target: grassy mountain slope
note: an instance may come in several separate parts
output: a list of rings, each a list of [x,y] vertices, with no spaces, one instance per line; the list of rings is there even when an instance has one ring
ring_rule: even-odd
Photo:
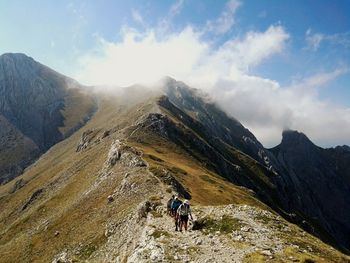
[[[259,200],[257,191],[274,190],[269,181],[270,171],[243,153],[222,142],[209,142],[199,129],[180,120],[189,117],[165,107],[166,99],[157,95],[131,100],[124,99],[131,93],[116,97],[99,95],[98,110],[87,124],[68,138],[54,146],[15,180],[0,187],[0,262],[152,262],[151,255],[154,251],[145,249],[134,255],[142,247],[146,237],[156,243],[164,231],[168,231],[171,219],[166,217],[164,204],[172,192],[179,192],[181,196],[191,197],[199,221],[209,216],[215,217],[216,213],[212,214],[209,205],[222,205],[235,204],[231,207],[246,205],[253,211],[269,211],[268,219],[260,218],[265,227],[273,229],[281,236],[287,236],[279,227],[285,221]],[[286,241],[271,244],[272,262],[312,259],[321,262],[347,262],[348,258],[320,241],[306,234],[294,225],[290,225],[291,230]],[[241,240],[235,240],[240,234],[232,231],[245,232],[239,229],[231,229],[222,236],[225,241],[217,244],[229,250],[243,250],[241,260],[253,262],[255,258],[271,259],[254,250],[255,243],[245,237]],[[213,227],[206,225],[203,230],[193,231],[203,240],[203,244],[196,244],[197,248],[205,250],[211,229],[216,229],[215,218]],[[181,249],[181,253],[186,255],[196,262],[204,262],[189,249]],[[255,188],[256,192],[234,184],[247,179]],[[221,212],[233,217],[237,216],[233,210],[217,207]],[[174,236],[176,242],[191,242],[183,237]],[[168,256],[164,253],[158,259],[170,262]],[[150,227],[159,234],[146,233]],[[230,171],[235,171],[232,178],[228,175]],[[299,248],[288,246],[299,243]],[[179,262],[182,258],[170,259]],[[222,262],[218,258],[212,262]],[[283,247],[277,250],[276,245]]]
[[[15,54],[9,53],[0,56],[0,168],[0,183],[4,183],[12,179],[22,173],[23,169],[31,163],[44,152],[57,142],[67,137],[79,128],[88,120],[95,110],[95,103],[93,98],[83,90],[81,86],[73,80],[62,75],[37,62],[23,54]]]

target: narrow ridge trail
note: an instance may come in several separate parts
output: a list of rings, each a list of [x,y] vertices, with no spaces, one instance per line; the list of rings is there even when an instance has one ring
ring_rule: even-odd
[[[193,211],[194,218],[200,220],[197,222],[206,222],[203,230],[192,230],[192,224],[189,226],[190,231],[176,232],[173,219],[166,214],[165,204],[159,210],[149,213],[146,224],[139,242],[133,254],[129,257],[128,262],[213,262],[242,262],[247,255],[255,252],[259,253],[268,259],[274,259],[273,255],[282,251],[283,247],[283,242],[278,236],[276,232],[257,218],[263,218],[273,220],[278,220],[278,217],[269,212],[245,205],[237,206],[233,205],[213,207],[209,206],[194,206]],[[284,231],[291,231],[286,223],[282,222]]]

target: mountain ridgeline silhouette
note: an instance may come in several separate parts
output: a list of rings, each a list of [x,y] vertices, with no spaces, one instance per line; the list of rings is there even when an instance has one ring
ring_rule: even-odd
[[[72,247],[79,241],[94,240],[94,249],[108,243],[106,239],[125,223],[130,227],[137,213],[135,209],[148,195],[154,198],[165,187],[201,205],[211,205],[235,203],[246,203],[268,208],[322,240],[347,253],[350,249],[350,148],[346,146],[324,149],[315,145],[301,132],[289,130],[283,132],[281,144],[271,149],[265,149],[253,134],[236,119],[226,114],[201,91],[168,77],[164,80],[161,89],[147,94],[145,87],[135,86],[113,95],[90,91],[73,80],[54,71],[23,54],[5,54],[0,57],[0,184],[0,210],[4,211],[0,217],[0,225],[3,229],[0,244],[9,251],[18,251],[21,258],[51,257],[64,249],[66,242],[60,239],[64,236]],[[53,232],[59,238],[45,249],[40,246]],[[106,206],[104,201],[110,194],[122,207]],[[37,233],[31,245],[27,239],[22,239],[23,233]],[[121,233],[120,244],[116,240],[114,245],[132,247]],[[36,254],[21,248],[32,246],[39,250]],[[101,231],[95,227],[106,221],[106,230]],[[87,218],[86,211],[102,210],[98,213],[93,212]],[[77,240],[69,240],[69,233],[76,236]],[[82,217],[87,224],[78,223]],[[66,221],[72,226],[68,232]],[[56,234],[55,229],[61,229],[61,234]],[[141,231],[138,224],[134,230]],[[118,224],[109,221],[114,218]],[[46,229],[36,232],[32,229]]]

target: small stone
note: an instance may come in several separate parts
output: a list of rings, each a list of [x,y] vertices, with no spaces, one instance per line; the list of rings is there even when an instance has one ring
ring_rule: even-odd
[[[260,253],[267,256],[272,256],[272,255],[271,251],[267,250],[264,250]]]
[[[243,239],[242,235],[239,235],[235,237],[234,240],[237,241],[243,241]]]
[[[202,244],[202,240],[201,239],[197,239],[195,243],[197,245],[201,245]]]
[[[57,230],[54,234],[55,237],[59,235],[61,233],[58,231]]]
[[[111,195],[109,195],[107,199],[108,199],[108,202],[113,202],[114,201],[114,197]]]

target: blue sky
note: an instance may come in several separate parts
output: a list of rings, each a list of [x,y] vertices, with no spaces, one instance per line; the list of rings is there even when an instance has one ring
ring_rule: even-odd
[[[317,134],[317,130],[332,123],[331,116],[338,113],[338,122],[349,126],[344,132],[350,131],[350,72],[350,1],[303,0],[297,1],[260,0],[202,1],[188,0],[166,1],[133,0],[125,1],[38,1],[0,0],[0,53],[11,52],[23,52],[58,71],[75,78],[85,84],[104,84],[124,86],[137,82],[150,81],[164,74],[173,76],[217,95],[216,100],[226,111],[241,119],[244,124],[255,131],[264,143],[271,146],[276,143],[276,136],[283,128],[296,128],[308,132],[315,141],[325,146],[350,142],[345,133],[341,136],[331,131],[324,135]],[[254,93],[245,103],[251,103],[256,93],[268,96],[267,101],[282,100],[284,104],[275,106],[284,114],[277,117],[268,101],[256,113],[232,106],[232,102],[243,100],[237,95],[246,96],[247,92]],[[330,116],[321,119],[312,127],[308,127],[313,114]],[[262,126],[260,118],[270,119]],[[277,126],[273,132],[264,126]],[[293,105],[287,104],[298,96]],[[322,108],[322,112],[315,109]]]

